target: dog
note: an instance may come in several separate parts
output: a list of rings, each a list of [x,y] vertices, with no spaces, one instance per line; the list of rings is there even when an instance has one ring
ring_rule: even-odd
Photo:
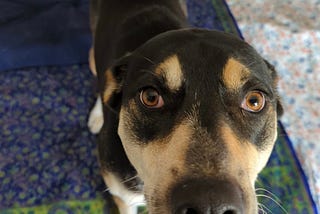
[[[283,111],[277,89],[277,73],[272,65],[262,58],[252,47],[242,40],[227,33],[203,29],[190,28],[187,23],[185,11],[179,0],[91,0],[91,27],[94,39],[90,57],[90,69],[97,73],[99,97],[89,120],[89,126],[93,132],[99,132],[98,141],[98,151],[102,176],[119,209],[121,214],[135,213],[134,205],[146,201],[148,212],[152,214],[258,214],[258,209],[254,186],[258,174],[266,165],[277,137],[277,121]]]

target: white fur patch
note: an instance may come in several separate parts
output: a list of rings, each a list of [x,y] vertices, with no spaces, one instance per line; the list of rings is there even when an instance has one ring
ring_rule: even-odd
[[[90,130],[93,134],[95,134],[99,133],[103,125],[104,121],[103,114],[103,110],[102,101],[100,96],[99,95],[96,101],[95,105],[91,111],[89,117],[88,124],[87,124]]]
[[[186,2],[186,0],[179,0],[180,5],[185,16],[187,17],[188,15],[187,7]]]

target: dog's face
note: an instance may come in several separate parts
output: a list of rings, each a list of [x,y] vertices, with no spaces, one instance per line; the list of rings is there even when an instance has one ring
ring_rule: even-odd
[[[276,86],[276,74],[272,67],[265,61],[247,44],[241,40],[224,33],[204,30],[179,30],[165,33],[154,38],[132,53],[119,61],[116,66],[106,72],[107,83],[103,95],[103,101],[106,105],[112,96],[117,96],[120,103],[118,133],[129,159],[143,181],[145,193],[150,213],[257,213],[257,206],[254,185],[257,175],[265,165],[269,157],[277,136],[277,118],[281,112]]]

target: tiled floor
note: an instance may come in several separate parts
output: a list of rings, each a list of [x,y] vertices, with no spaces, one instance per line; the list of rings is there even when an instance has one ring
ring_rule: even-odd
[[[285,107],[285,114],[281,119],[292,142],[308,178],[309,184],[316,203],[320,208],[320,96],[320,0],[284,0],[280,1],[276,0],[244,0],[240,1],[234,0],[227,0],[243,34],[246,40],[251,44],[269,61],[276,66],[280,76],[279,89],[283,99],[283,103]]]

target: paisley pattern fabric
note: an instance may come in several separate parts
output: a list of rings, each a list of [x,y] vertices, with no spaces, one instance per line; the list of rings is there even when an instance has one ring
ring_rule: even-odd
[[[95,80],[88,68],[87,63],[80,61],[75,65],[65,66],[61,65],[21,68],[13,70],[4,70],[0,72],[0,171],[0,214],[80,213],[116,213],[114,205],[110,201],[104,185],[100,176],[96,154],[95,136],[90,134],[86,125],[89,112],[94,103],[95,95]],[[260,207],[268,213],[284,213],[283,208],[289,213],[315,213],[307,184],[302,170],[289,141],[281,126],[280,134],[274,151],[268,165],[259,178],[257,191],[261,203]],[[233,18],[224,1],[220,0],[187,0],[190,23],[195,26],[223,30],[240,35]]]

